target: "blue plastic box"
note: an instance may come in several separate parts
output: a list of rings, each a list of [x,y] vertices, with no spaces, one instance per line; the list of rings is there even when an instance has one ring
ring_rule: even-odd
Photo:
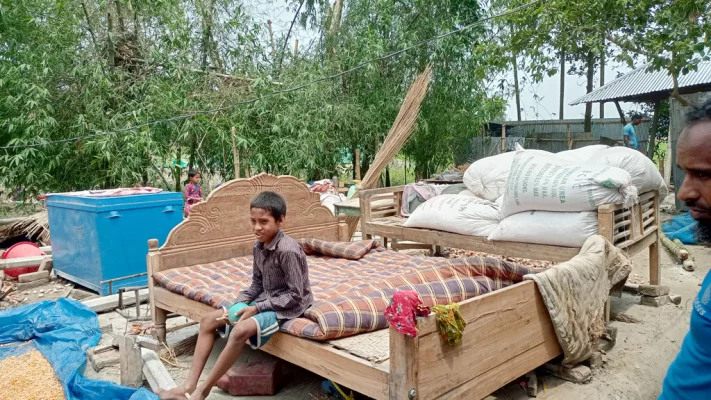
[[[146,272],[147,240],[157,238],[162,245],[171,229],[182,221],[183,211],[182,193],[170,192],[110,197],[87,197],[68,194],[51,194],[46,199],[52,246],[53,268],[59,276],[105,295],[116,293],[120,287],[148,285],[146,275],[119,280],[115,279]]]

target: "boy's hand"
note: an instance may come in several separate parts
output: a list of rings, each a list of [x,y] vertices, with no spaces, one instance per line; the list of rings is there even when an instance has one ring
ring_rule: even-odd
[[[245,320],[250,318],[258,313],[258,309],[254,306],[248,306],[239,311],[235,313],[235,316],[241,316],[238,322]]]

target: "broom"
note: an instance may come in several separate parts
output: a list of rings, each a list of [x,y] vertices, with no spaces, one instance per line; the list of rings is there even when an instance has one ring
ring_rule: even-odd
[[[403,101],[399,112],[383,144],[380,149],[376,154],[375,158],[365,176],[362,180],[359,189],[372,189],[377,187],[380,176],[383,171],[390,162],[400,151],[413,132],[420,108],[421,103],[427,92],[432,73],[431,67],[427,66],[423,72],[415,79]],[[357,229],[360,217],[351,216],[346,218],[346,222],[348,225],[351,239]],[[358,195],[356,191],[354,198]]]

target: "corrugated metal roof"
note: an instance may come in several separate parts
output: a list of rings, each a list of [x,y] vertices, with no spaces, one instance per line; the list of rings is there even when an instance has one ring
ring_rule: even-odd
[[[646,70],[647,64],[622,76],[595,90],[571,102],[570,105],[617,100],[621,101],[643,95],[661,92],[667,92],[673,90],[673,82],[671,77],[666,69],[652,72]],[[679,88],[684,88],[705,85],[711,85],[711,61],[703,61],[698,64],[698,71],[691,71],[687,74],[679,77]]]

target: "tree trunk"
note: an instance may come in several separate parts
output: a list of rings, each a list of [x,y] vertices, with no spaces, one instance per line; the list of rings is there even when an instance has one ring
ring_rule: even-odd
[[[605,82],[605,58],[604,47],[603,47],[603,51],[601,52],[600,59],[600,87],[604,86]],[[605,112],[605,104],[604,102],[600,102],[599,107],[599,118],[604,118]],[[603,38],[603,44],[604,46],[604,36]]]
[[[564,108],[565,78],[566,73],[565,72],[565,53],[563,49],[561,49],[560,54],[560,87],[559,110],[559,119],[562,120],[564,119]]]
[[[113,24],[112,17],[110,11],[107,11],[107,59],[109,67],[113,68],[115,64],[115,59],[113,39]]]
[[[513,66],[514,80],[515,94],[516,102],[517,120],[520,121],[522,120],[521,113],[521,109],[520,90],[518,77],[517,58],[514,54],[512,61]]]
[[[125,36],[125,22],[123,16],[122,8],[121,7],[120,0],[115,0],[114,2],[116,10],[117,17],[119,24],[119,30],[121,34],[122,37]],[[108,3],[107,6],[108,8]]]
[[[595,58],[594,54],[591,50],[587,56],[587,85],[586,89],[588,93],[592,92],[593,88],[594,80],[594,66]],[[584,132],[592,132],[592,103],[586,103],[586,107],[584,123]]]
[[[189,161],[188,170],[193,170],[193,169],[195,165],[195,160],[197,156],[196,151],[197,153],[197,148],[198,144],[197,139],[197,134],[194,134],[193,137],[190,150]]]
[[[660,115],[662,102],[657,100],[654,105],[654,112],[651,125],[649,131],[649,135],[647,153],[648,158],[653,160],[655,151],[656,141],[656,137],[658,133]]]
[[[337,36],[340,29],[343,1],[341,0],[335,0],[333,8],[331,23],[329,30],[329,34],[333,40]]]
[[[620,119],[621,122],[623,126],[627,124],[626,121],[624,113],[618,101],[616,101],[614,102],[618,112]]]
[[[212,16],[214,5],[214,0],[209,0],[209,5],[207,9],[203,9],[202,22],[202,38],[201,49],[202,53],[201,57],[201,67],[203,71],[206,71],[208,64],[208,56],[210,52],[210,40],[212,28]]]
[[[182,170],[181,166],[182,158],[182,150],[179,146],[176,154],[177,160],[177,165],[173,167],[173,172],[175,184],[175,191],[177,192],[181,192],[181,174]]]
[[[680,95],[678,81],[678,70],[675,65],[675,61],[676,55],[672,50],[671,57],[671,64],[669,68],[672,77],[673,83],[673,90],[671,96],[679,102],[682,106],[687,107],[691,105],[685,98]]]

